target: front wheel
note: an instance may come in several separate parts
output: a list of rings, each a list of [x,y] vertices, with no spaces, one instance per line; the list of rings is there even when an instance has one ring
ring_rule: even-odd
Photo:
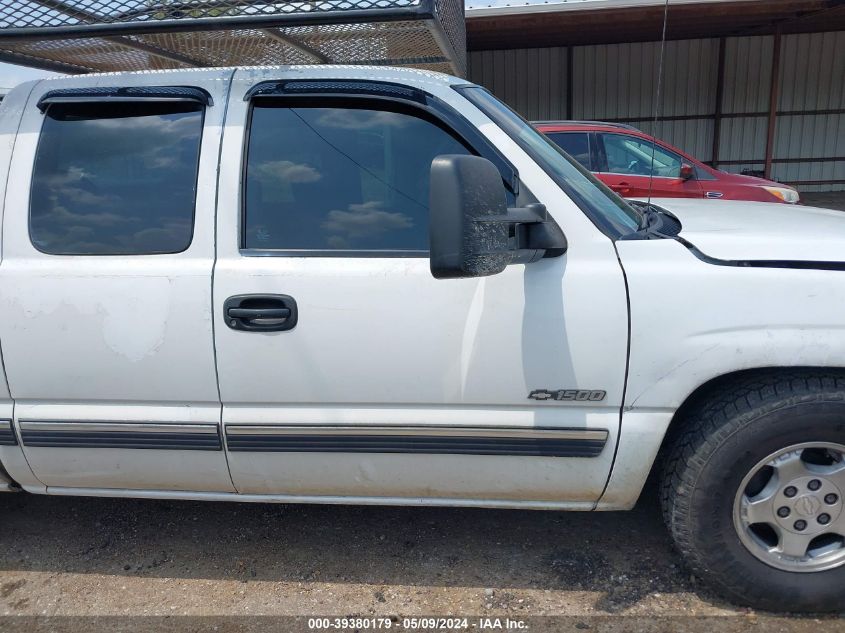
[[[668,449],[662,484],[664,513],[673,539],[696,573],[733,602],[773,611],[826,612],[845,610],[845,435],[845,377],[807,370],[781,375],[775,373],[737,380],[699,404],[685,419]]]

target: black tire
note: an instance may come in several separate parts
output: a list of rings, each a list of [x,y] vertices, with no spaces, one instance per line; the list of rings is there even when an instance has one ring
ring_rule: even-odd
[[[734,526],[734,502],[742,480],[767,456],[794,445],[806,442],[826,442],[845,445],[845,375],[819,370],[797,370],[789,372],[766,372],[743,376],[721,384],[685,411],[667,442],[661,485],[661,494],[664,517],[676,545],[696,574],[731,602],[764,610],[783,612],[845,612],[845,566],[825,571],[809,572],[786,571],[767,564],[756,557],[743,545]]]

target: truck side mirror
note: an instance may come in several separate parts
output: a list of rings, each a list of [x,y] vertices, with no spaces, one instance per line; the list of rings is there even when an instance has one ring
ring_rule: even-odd
[[[533,204],[520,208],[508,208],[500,173],[490,161],[480,157],[468,155],[440,155],[432,161],[430,180],[430,265],[433,276],[439,279],[489,276],[502,272],[509,264],[528,263],[547,257],[563,255],[567,247],[566,238],[558,226],[548,216],[544,204]]]
[[[686,181],[692,179],[694,176],[694,169],[691,165],[687,163],[683,163],[680,168],[680,173],[679,175],[682,180]]]

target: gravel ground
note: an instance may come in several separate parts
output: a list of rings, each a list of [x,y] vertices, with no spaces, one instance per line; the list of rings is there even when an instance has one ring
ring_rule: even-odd
[[[150,620],[156,630],[179,623],[199,626],[196,630],[258,630],[268,622],[246,618],[180,618],[172,616],[397,616],[430,615],[527,619],[531,630],[658,631],[845,631],[843,618],[791,618],[730,607],[698,585],[673,549],[659,518],[654,488],[650,485],[636,510],[626,513],[569,513],[465,509],[271,505],[43,497],[22,494],[0,495],[0,611],[1,630],[120,630],[143,619],[28,618],[19,616],[169,616]],[[292,630],[308,630],[306,621],[285,620]],[[568,616],[554,621],[540,616]]]

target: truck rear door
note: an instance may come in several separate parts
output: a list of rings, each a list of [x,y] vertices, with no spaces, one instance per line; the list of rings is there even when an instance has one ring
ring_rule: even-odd
[[[110,76],[40,82],[29,96],[14,152],[7,191],[0,276],[0,335],[11,394],[15,401],[14,423],[29,465],[38,479],[55,492],[79,489],[136,489],[232,491],[222,444],[211,313],[211,279],[214,257],[215,183],[225,101],[231,71],[182,73],[174,83],[169,75]]]

